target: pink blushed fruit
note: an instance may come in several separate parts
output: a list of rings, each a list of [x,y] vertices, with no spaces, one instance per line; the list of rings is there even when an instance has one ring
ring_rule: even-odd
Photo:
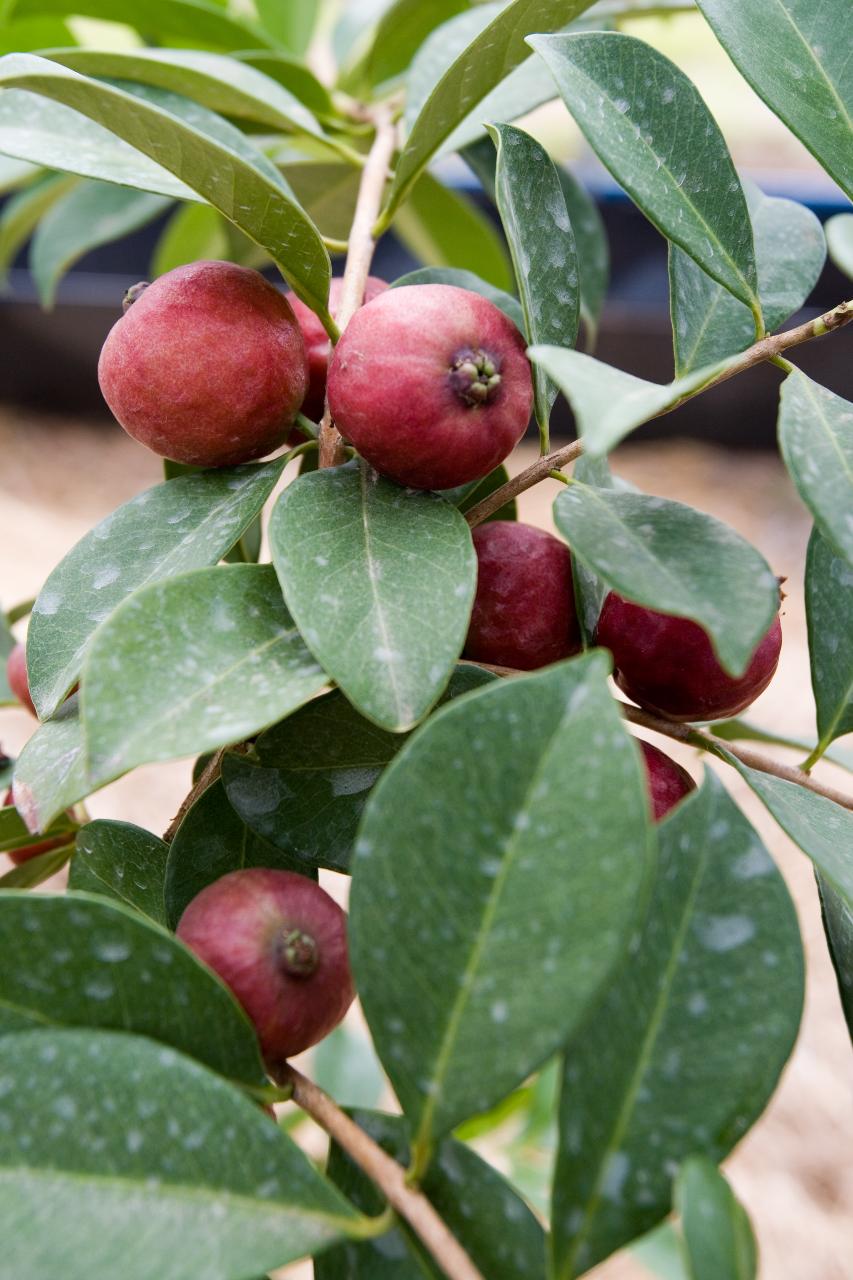
[[[612,592],[606,599],[597,625],[596,643],[612,651],[618,686],[639,705],[677,721],[713,720],[735,716],[749,706],[770,683],[778,663],[782,641],[781,626],[777,616],[756,649],[744,674],[737,679],[728,674],[719,663],[706,632],[692,620],[665,614],[629,602]]]
[[[689,773],[663,752],[645,741],[640,741],[640,745],[646,774],[654,821],[659,821],[681,800],[690,792],[695,790],[696,785]]]
[[[36,710],[30,694],[25,649],[22,644],[16,643],[9,654],[6,665],[7,681],[12,692],[18,700],[33,716],[37,715]]]
[[[506,458],[525,432],[533,404],[532,379],[523,337],[500,308],[478,294],[452,286],[436,284],[388,289],[363,307],[354,315],[333,353],[328,372],[328,402],[338,429],[376,470],[400,484],[419,489],[447,489],[483,477]]]
[[[273,1072],[286,1060],[321,1040],[342,1020],[355,995],[348,959],[345,913],[316,882],[292,872],[259,868],[231,872],[203,889],[186,908],[175,932],[230,988],[255,1026],[265,1060]]]
[[[295,295],[289,294],[288,299],[301,329],[308,366],[309,385],[302,407],[302,412],[311,420],[319,422],[324,410],[328,364],[331,352],[331,342],[317,315]],[[390,286],[378,277],[369,276],[367,280],[363,302],[368,303]],[[338,308],[343,280],[339,276],[331,280],[329,299],[329,310],[334,318]]]
[[[14,865],[21,865],[41,854],[62,846],[70,844],[73,840],[73,835],[67,833],[60,836],[51,838],[47,840],[38,840],[31,844],[7,851],[7,855]],[[4,807],[14,804],[12,788],[7,791],[3,801]]]
[[[477,589],[464,652],[465,657],[489,664],[527,670],[538,668],[577,653],[581,646],[574,600],[570,548],[547,532],[525,524],[499,520],[477,527],[472,535],[478,560]]]
[[[101,352],[98,371],[101,390],[114,415],[128,434],[161,456],[186,464],[204,467],[230,466],[263,457],[284,442],[309,385],[302,333],[287,299],[257,272],[226,262],[198,262],[170,271],[146,287],[135,286],[125,315],[113,326]]]

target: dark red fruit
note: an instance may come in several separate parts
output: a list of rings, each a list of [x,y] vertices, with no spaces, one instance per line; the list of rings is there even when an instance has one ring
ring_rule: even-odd
[[[776,669],[783,640],[778,616],[759,644],[744,675],[735,679],[721,667],[705,631],[691,620],[664,614],[629,602],[612,592],[606,599],[597,625],[596,642],[612,652],[618,686],[639,705],[677,721],[713,720],[737,715],[754,701],[768,685]]]
[[[257,272],[226,262],[198,262],[172,270],[138,292],[124,315],[113,327],[102,349],[98,372],[102,392],[115,417],[128,433],[159,455],[186,464],[207,467],[229,466],[265,456],[285,441],[308,386],[307,366],[301,332],[287,299]]]
[[[202,890],[184,910],[176,934],[229,986],[256,1028],[264,1057],[273,1071],[287,1059],[321,1040],[342,1020],[355,995],[348,959],[345,913],[315,881],[291,872],[259,868],[231,872]]]
[[[529,421],[533,398],[531,371],[521,334],[501,310],[477,293],[451,286],[435,284],[389,289],[361,308],[350,322],[333,353],[328,373],[328,399],[338,429],[378,471],[403,485],[420,489],[451,488],[484,476],[505,459],[523,435]]]
[[[7,681],[13,694],[23,706],[35,716],[36,710],[30,694],[27,670],[25,647],[21,644],[16,642],[8,657],[6,667]]]
[[[295,295],[289,294],[288,299],[298,322],[302,333],[308,366],[309,386],[302,407],[302,412],[311,420],[319,422],[324,410],[327,372],[331,348],[329,337],[316,314]],[[389,287],[387,282],[371,275],[367,280],[363,302],[369,302]],[[329,299],[329,310],[334,318],[338,307],[343,279],[337,277],[331,280]]]
[[[72,842],[73,837],[69,832],[60,836],[41,841],[12,850],[7,851],[7,855],[15,865],[20,865],[39,855]],[[8,807],[14,803],[12,789],[9,789],[4,798],[3,805]]]
[[[640,741],[640,745],[647,777],[654,821],[659,821],[682,799],[691,791],[695,789],[696,784],[688,772],[663,752],[645,741]]]
[[[528,525],[506,521],[495,521],[477,527],[472,536],[478,559],[477,589],[464,654],[472,660],[530,671],[569,656],[580,650],[580,637],[575,609],[570,552],[566,545],[548,533]]]

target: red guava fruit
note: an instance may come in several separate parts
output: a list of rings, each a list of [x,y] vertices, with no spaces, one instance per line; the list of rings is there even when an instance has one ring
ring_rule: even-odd
[[[658,822],[682,799],[697,786],[694,781],[685,769],[656,747],[644,741],[640,741],[654,821]]]
[[[60,836],[41,841],[12,850],[7,850],[7,856],[16,865],[20,865],[39,855],[53,849],[72,843],[74,838],[73,833],[67,832]],[[14,801],[11,787],[4,796],[3,807],[13,805]]]
[[[308,368],[309,385],[302,407],[302,412],[311,420],[319,422],[324,410],[327,372],[331,349],[331,342],[317,315],[295,295],[288,294],[288,300],[299,324],[304,342]],[[363,301],[368,302],[389,288],[386,282],[377,277],[370,276],[367,281]],[[329,299],[329,310],[334,318],[338,307],[343,280],[339,276],[331,280]],[[290,439],[297,443],[303,438],[300,433],[299,440]]]
[[[638,705],[677,721],[713,720],[735,716],[752,703],[769,684],[778,664],[782,638],[778,615],[756,649],[744,674],[737,679],[728,674],[719,663],[706,632],[692,620],[664,614],[624,600],[614,592],[606,598],[597,626],[596,643],[612,651],[618,686]]]
[[[580,651],[580,636],[575,608],[570,549],[549,533],[526,524],[495,520],[477,527],[472,534],[478,561],[477,589],[463,656],[480,662],[526,670],[536,669]]]
[[[176,930],[178,937],[215,971],[231,990],[256,1028],[263,1055],[273,1074],[285,1060],[320,1041],[343,1019],[355,995],[348,959],[345,913],[316,882],[292,872],[261,868],[232,871],[205,888],[187,905]]]
[[[388,289],[358,310],[333,351],[328,374],[328,400],[338,430],[377,471],[402,485],[418,489],[447,489],[481,478],[506,458],[525,432],[533,404],[532,376],[522,336],[502,310],[478,294],[452,286],[434,284]]]
[[[176,268],[145,287],[135,286],[129,295],[131,304],[109,333],[100,356],[98,371],[101,390],[112,412],[129,435],[162,456],[181,463],[203,467],[231,466],[265,456],[284,442],[307,389],[308,373],[301,331],[287,299],[257,272],[227,262],[203,261]]]
[[[6,675],[9,686],[13,694],[23,706],[35,716],[36,710],[30,694],[27,670],[25,647],[20,643],[16,643],[8,656],[6,667]]]

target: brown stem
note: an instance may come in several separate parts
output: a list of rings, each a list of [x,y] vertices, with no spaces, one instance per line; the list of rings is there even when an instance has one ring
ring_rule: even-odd
[[[778,359],[782,352],[839,329],[853,321],[853,300],[843,302],[814,320],[778,334],[763,338],[742,353],[738,360],[715,378],[654,416],[659,417],[669,413],[694,396],[700,394],[761,363]],[[583,450],[582,441],[576,441],[539,458],[536,462],[501,486],[465,514],[470,527],[476,527],[506,503],[547,477],[552,470],[557,470],[579,457]]]
[[[372,146],[362,171],[357,201],[349,237],[349,244],[340,297],[335,319],[341,334],[362,303],[375,247],[372,231],[380,209],[396,141],[396,130],[389,104],[378,104],[373,114],[376,130]],[[319,468],[339,465],[344,459],[342,437],[332,422],[327,400],[319,431]]]
[[[325,1092],[289,1064],[280,1083],[292,1084],[294,1101],[324,1129],[381,1190],[392,1207],[411,1226],[449,1280],[485,1280],[422,1192],[407,1183],[405,1170],[373,1141]]]

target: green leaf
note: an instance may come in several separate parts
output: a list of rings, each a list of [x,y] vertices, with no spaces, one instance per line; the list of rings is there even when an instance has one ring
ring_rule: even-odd
[[[690,1280],[685,1268],[681,1238],[672,1222],[665,1222],[630,1246],[630,1255],[642,1264],[644,1268],[659,1280]]]
[[[593,645],[596,627],[604,601],[608,593],[608,585],[579,558],[575,557],[572,563],[572,571],[576,609],[584,644],[587,648]],[[594,458],[583,452],[573,467],[573,479],[580,483],[600,489],[615,490],[616,483],[606,458]]]
[[[728,720],[714,722],[707,725],[708,732],[725,741],[755,741],[788,748],[799,753],[810,753],[813,749],[812,744],[778,734],[736,717]],[[824,752],[826,758],[848,770],[853,772],[853,753],[839,749]]]
[[[766,197],[752,182],[745,182],[744,188],[752,219],[758,275],[758,290],[768,332],[776,329],[806,301],[818,279],[826,258],[826,241],[820,221],[807,207],[790,200]],[[755,338],[752,312],[709,276],[682,250],[671,244],[669,262],[670,290],[674,337],[676,374],[680,377],[748,348]]]
[[[690,1280],[754,1280],[757,1272],[757,1246],[747,1213],[736,1198],[725,1178],[712,1162],[701,1156],[693,1156],[683,1164],[675,1184],[675,1202],[680,1214]]]
[[[90,785],[100,785],[143,763],[177,758],[242,740],[292,712],[327,683],[326,675],[312,658],[284,605],[272,566],[233,565],[199,570],[141,588],[116,609],[94,635],[84,664],[82,712]]]
[[[579,352],[551,346],[532,346],[527,352],[531,360],[546,371],[566,397],[572,408],[586,451],[595,458],[604,455],[636,428],[673,408],[717,379],[736,358],[697,370],[668,384],[648,382]]]
[[[131,909],[89,893],[37,894],[3,891],[0,895],[0,934],[7,954],[15,953],[16,964],[4,966],[0,977],[0,1035],[54,1025],[131,1031],[167,1043],[208,1064],[222,1074],[255,1085],[265,1082],[255,1031],[227,987],[181,943]]]
[[[835,265],[848,276],[853,278],[853,214],[838,214],[829,219],[824,227],[825,234],[830,256]]]
[[[692,82],[669,59],[640,40],[622,34],[597,32],[581,34],[531,37],[529,43],[544,59],[568,108],[599,158],[661,233],[685,250],[705,271],[750,308],[758,323],[760,312],[752,229],[746,200],[722,134]]]
[[[819,873],[817,879],[822,909],[823,923],[836,976],[843,1010],[848,1029],[853,1041],[853,907],[832,889]]]
[[[810,538],[807,556],[805,589],[812,685],[817,711],[819,743],[811,757],[813,763],[836,738],[853,731],[853,566],[839,557],[815,526]]]
[[[349,1019],[340,1024],[312,1050],[310,1064],[311,1079],[343,1107],[374,1107],[386,1093],[387,1082],[369,1039],[363,1031],[354,1029]]]
[[[274,131],[295,132],[322,138],[323,132],[316,119],[300,100],[280,84],[245,62],[218,54],[179,49],[140,49],[128,53],[87,49],[76,50],[50,50],[50,60],[89,76],[114,78],[156,86],[185,96],[222,115],[267,126]]]
[[[49,879],[64,867],[74,852],[74,843],[69,843],[30,858],[0,876],[0,889],[27,889],[35,887]]]
[[[660,861],[645,926],[631,945],[629,961],[570,1046],[566,1057],[552,1217],[554,1280],[567,1280],[584,1272],[645,1231],[670,1212],[672,1167],[695,1152],[720,1160],[761,1113],[773,1091],[796,1038],[803,1001],[803,957],[795,910],[782,878],[757,835],[711,772],[707,772],[704,786],[660,826]]]
[[[394,0],[381,16],[372,34],[369,45],[353,66],[348,68],[342,78],[342,87],[356,96],[400,75],[405,71],[432,31],[457,14],[468,11],[468,0],[433,0],[427,5],[421,0]]]
[[[394,231],[415,256],[428,265],[469,269],[503,292],[511,287],[512,275],[502,239],[489,218],[478,210],[471,202],[442,184],[428,172],[423,172],[414,185],[405,204],[398,211],[394,220]]]
[[[42,305],[49,310],[54,305],[58,284],[74,263],[91,250],[121,238],[152,221],[170,207],[170,198],[99,182],[88,182],[69,191],[45,213],[32,240],[29,263]]]
[[[318,15],[318,0],[299,0],[299,3],[282,3],[282,0],[255,0],[255,8],[264,27],[277,42],[296,54],[304,55],[308,48]]]
[[[28,829],[22,817],[14,806],[10,804],[0,808],[0,852],[9,852],[33,843],[32,834]],[[69,842],[73,844],[78,824],[71,814],[63,813],[44,832],[45,837],[50,838],[61,835],[67,835]]]
[[[217,780],[203,792],[184,818],[169,848],[165,872],[165,899],[168,921],[171,927],[176,927],[185,908],[200,891],[225,874],[248,867],[265,867],[298,872],[316,880],[316,871],[304,862],[283,852],[252,832],[228,802],[222,781]]]
[[[509,475],[504,465],[502,464],[480,480],[471,482],[453,489],[441,491],[443,496],[453,503],[463,513],[468,512],[471,508],[504,485],[509,479]],[[497,511],[487,517],[486,522],[497,520],[518,520],[517,501],[513,498]]]
[[[586,331],[588,349],[595,346],[599,323],[609,280],[610,257],[606,231],[595,201],[570,171],[558,165],[557,173],[560,180],[576,243],[580,281],[580,316]]]
[[[233,57],[260,71],[286,88],[314,113],[326,117],[334,115],[334,107],[329,91],[317,78],[303,60],[283,51],[250,50],[232,52]]]
[[[525,36],[531,30],[565,25],[589,7],[591,0],[513,0],[501,8],[484,29],[460,52],[429,93],[419,111],[403,150],[389,194],[383,220],[386,225],[431,157],[465,118],[528,54]]]
[[[67,23],[57,18],[37,16],[19,21],[11,21],[3,20],[0,24],[0,53],[33,51],[59,45],[72,45],[76,42],[73,33]],[[11,3],[7,3],[5,7],[11,9]]]
[[[77,835],[77,846],[69,878],[69,888],[114,899],[135,910],[155,924],[167,926],[164,898],[164,882],[169,846],[149,831],[125,822],[106,820],[97,820],[87,824]]]
[[[465,1144],[448,1137],[440,1144],[422,1184],[423,1192],[484,1277],[494,1280],[545,1280],[545,1239],[543,1229],[529,1208],[501,1175]],[[315,1280],[444,1280],[444,1275],[417,1237],[401,1222],[393,1231],[371,1242],[345,1244],[329,1251],[315,1261]],[[380,1193],[335,1143],[331,1146],[327,1175],[364,1212],[377,1213],[384,1207]],[[402,1117],[357,1109],[351,1118],[399,1163],[408,1163],[408,1129]]]
[[[177,207],[160,236],[152,258],[150,274],[153,279],[177,267],[199,260],[226,260],[230,256],[226,225],[218,211],[205,204],[184,204]]]
[[[88,795],[92,789],[88,783],[83,756],[83,746],[77,694],[67,700],[50,720],[45,721],[26,742],[15,765],[15,803],[31,832],[42,832],[64,811]]]
[[[228,16],[223,5],[203,0],[72,0],[16,0],[14,11],[16,19],[37,14],[58,14],[64,16],[70,12],[75,15],[122,23],[135,27],[146,39],[157,38],[158,42],[178,39],[191,41],[194,47],[210,46],[227,50],[263,46],[270,43],[257,24],[240,21]]]
[[[424,267],[401,276],[392,283],[391,287],[438,283],[452,285],[478,293],[492,302],[508,316],[519,330],[524,335],[524,314],[520,304],[514,296],[494,286],[473,273],[464,269],[440,267]]]
[[[849,197],[853,198],[853,90],[849,74],[849,44],[843,36],[850,16],[847,0],[825,0],[817,5],[808,0],[697,0],[698,5],[733,62],[759,95],[812,152]]]
[[[579,317],[579,271],[575,240],[561,184],[555,166],[541,144],[517,127],[500,124],[488,127],[497,151],[495,188],[497,203],[512,257],[516,282],[525,318],[525,330],[530,344],[547,343],[573,348],[577,340]],[[534,409],[543,445],[543,451],[547,451],[549,418],[558,391],[541,366],[534,366]]]
[[[282,473],[283,460],[180,476],[143,492],[101,521],[68,553],[48,577],[34,605],[27,643],[31,694],[41,716],[52,715],[79,676],[92,634],[119,604],[139,588],[191,570],[216,564],[257,516]]]
[[[476,559],[467,522],[452,505],[436,495],[399,488],[361,464],[308,473],[285,489],[274,509],[269,532],[273,558],[287,603],[309,648],[358,710],[379,726],[397,732],[411,728],[431,709],[444,689],[463,646],[476,585]]]
[[[246,142],[237,150],[238,131],[222,125],[219,138],[204,130],[217,118],[195,104],[191,124],[160,105],[165,91],[129,92],[84,76],[46,60],[25,54],[0,57],[0,87],[25,89],[62,103],[99,123],[172,172],[270,254],[298,296],[324,316],[331,270],[328,254],[316,229],[283,186],[267,172],[265,157]],[[97,175],[119,181],[118,177],[109,172]]]
[[[853,413],[853,404],[813,381],[799,370],[793,370],[782,385],[778,428],[780,448],[787,468],[803,501],[812,513],[820,530],[840,554],[853,566]]]
[[[577,557],[612,589],[631,601],[668,614],[691,618],[706,631],[723,666],[734,676],[742,674],[779,609],[779,582],[759,552],[729,527],[690,506],[647,495],[596,488],[575,482],[560,492],[554,504],[554,519]]]
[[[16,639],[10,628],[6,615],[0,612],[0,706],[8,705],[15,706],[18,702],[9,685],[7,673],[7,660],[16,643]]]
[[[0,212],[0,286],[5,284],[9,267],[44,215],[56,201],[73,188],[77,178],[63,175],[50,174],[45,176],[8,199]]]
[[[360,184],[361,170],[350,164],[305,162],[282,165],[282,172],[306,212],[325,235],[335,239],[348,240]]]
[[[514,681],[499,681],[442,710],[411,739],[385,773],[368,801],[355,853],[350,908],[350,948],[357,985],[378,1052],[412,1127],[419,1168],[436,1140],[461,1121],[494,1105],[556,1049],[588,1011],[624,951],[631,922],[641,902],[653,846],[639,761],[607,689],[608,659],[599,652]]]
[[[313,701],[257,738],[252,758],[230,753],[223,760],[222,775],[229,802],[241,819],[258,835],[291,858],[294,868],[308,873],[313,866],[348,872],[357,828],[370,790],[404,742],[406,736],[381,729],[360,714],[338,690]],[[495,677],[475,667],[458,666],[442,701],[490,682]]]
[[[21,1033],[0,1041],[0,1080],[15,1100],[0,1134],[0,1227],[4,1240],[4,1266],[12,1276],[59,1276],[72,1280],[108,1280],[119,1272],[123,1280],[230,1280],[277,1267],[299,1256],[320,1250],[361,1227],[355,1211],[259,1107],[226,1082],[191,1060],[137,1035],[65,1030]]]

